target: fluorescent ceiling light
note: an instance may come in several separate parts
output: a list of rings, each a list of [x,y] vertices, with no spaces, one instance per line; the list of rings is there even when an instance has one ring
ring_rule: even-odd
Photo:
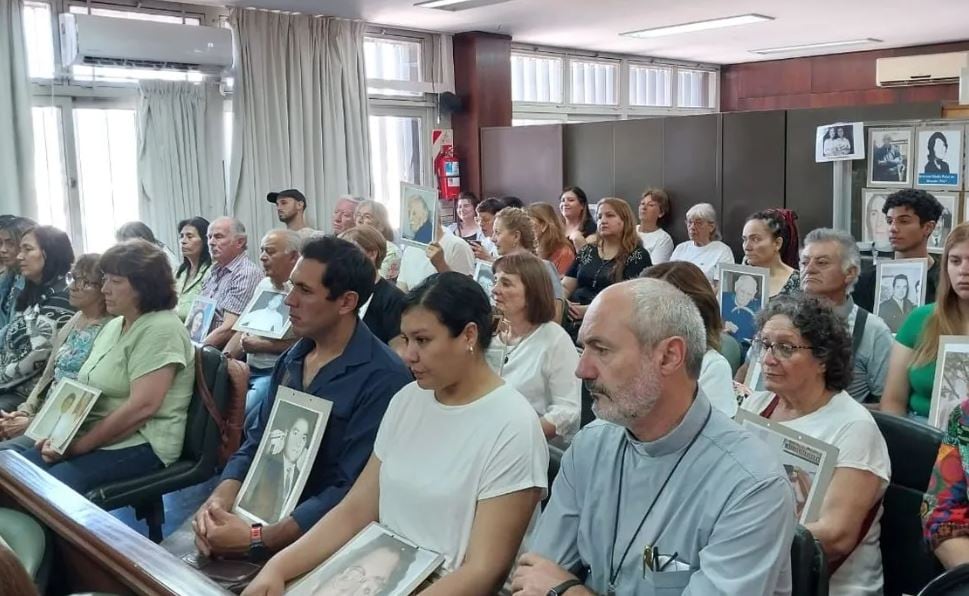
[[[694,32],[713,29],[744,25],[774,20],[772,17],[756,14],[745,14],[721,18],[685,23],[636,31],[622,34],[628,36],[642,38],[648,38]]]
[[[426,0],[426,1],[415,3],[415,7],[440,9],[444,10],[455,11],[468,9],[486,5],[497,4],[509,0]]]
[[[803,50],[836,47],[877,43],[881,43],[883,40],[872,38],[865,38],[863,39],[858,39],[834,41],[800,45],[779,47],[763,49],[749,50],[753,53],[765,55],[772,54],[794,52]]]

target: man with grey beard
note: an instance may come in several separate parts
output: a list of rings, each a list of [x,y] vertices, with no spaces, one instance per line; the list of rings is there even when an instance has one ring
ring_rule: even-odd
[[[514,596],[663,595],[770,595],[791,594],[790,549],[795,527],[793,494],[781,466],[765,444],[714,408],[698,389],[697,380],[706,346],[705,328],[698,310],[689,297],[664,280],[636,279],[608,287],[590,304],[578,335],[585,348],[576,373],[587,384],[598,419],[579,432],[564,455],[549,501],[512,580]]]

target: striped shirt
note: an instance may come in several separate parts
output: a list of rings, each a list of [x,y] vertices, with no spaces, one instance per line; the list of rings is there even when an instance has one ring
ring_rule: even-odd
[[[263,273],[261,269],[243,253],[224,266],[213,262],[209,275],[204,281],[200,295],[216,301],[217,306],[211,329],[214,329],[222,325],[226,312],[237,315],[241,314],[250,300],[256,287],[263,277]]]

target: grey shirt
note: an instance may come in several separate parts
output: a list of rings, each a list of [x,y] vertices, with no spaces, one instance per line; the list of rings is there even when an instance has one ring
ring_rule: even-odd
[[[582,565],[590,569],[585,586],[599,594],[607,594],[611,557],[617,566],[628,542],[633,543],[621,565],[616,583],[616,596],[786,595],[791,593],[790,551],[795,525],[793,495],[782,468],[767,446],[715,409],[700,392],[682,422],[666,436],[654,442],[638,442],[621,426],[596,420],[578,433],[563,457],[550,500],[533,535],[528,549],[570,570]],[[653,545],[663,555],[675,554],[681,570],[644,571],[643,556],[646,545]],[[633,536],[645,513],[681,454],[700,433],[661,494],[638,534]],[[620,460],[625,457],[624,469],[620,480]],[[622,504],[617,500],[622,479]],[[618,534],[613,534],[618,515]]]
[[[883,393],[889,365],[890,354],[893,343],[892,334],[887,324],[879,317],[869,312],[866,319],[860,343],[854,352],[853,363],[853,377],[846,391],[857,401],[862,402],[871,395],[878,401]],[[843,304],[835,307],[835,311],[845,320],[849,334],[853,334],[855,321],[860,308],[849,295]]]

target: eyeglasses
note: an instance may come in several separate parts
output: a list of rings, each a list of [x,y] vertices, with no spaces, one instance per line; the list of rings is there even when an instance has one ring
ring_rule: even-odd
[[[755,338],[752,343],[759,348],[762,357],[770,350],[776,358],[786,360],[792,357],[797,350],[813,350],[812,346],[795,345],[783,342],[770,342],[761,338]]]
[[[99,284],[81,277],[76,276],[72,273],[68,272],[65,277],[65,281],[69,286],[72,285],[82,289],[90,289],[98,286]]]

